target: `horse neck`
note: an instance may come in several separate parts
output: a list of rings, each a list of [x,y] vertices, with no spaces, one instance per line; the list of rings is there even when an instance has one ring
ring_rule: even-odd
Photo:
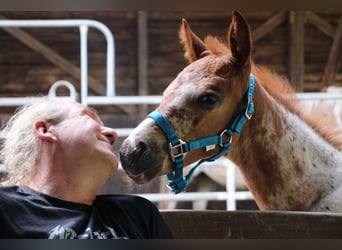
[[[340,153],[320,136],[296,115],[292,113],[268,94],[260,85],[256,83],[254,100],[255,106],[255,112],[251,120],[247,122],[241,134],[234,137],[229,156],[240,168],[255,199],[261,209],[292,210],[309,210],[314,203],[331,191],[342,179],[334,173],[341,162]]]

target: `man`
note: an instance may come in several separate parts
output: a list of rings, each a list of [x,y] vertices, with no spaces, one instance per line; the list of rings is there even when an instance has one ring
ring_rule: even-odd
[[[111,128],[105,127],[94,109],[82,105],[74,102],[56,102],[46,100],[22,107],[9,121],[4,130],[6,136],[1,152],[2,163],[7,167],[8,179],[0,185],[0,238],[58,238],[62,239],[83,238],[172,238],[170,230],[163,220],[157,208],[149,201],[138,196],[124,195],[96,195],[97,191],[104,183],[118,168],[118,161],[111,149],[117,138],[116,132]]]

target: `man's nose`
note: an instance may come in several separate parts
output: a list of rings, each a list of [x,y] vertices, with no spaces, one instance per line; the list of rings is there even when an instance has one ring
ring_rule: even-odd
[[[103,127],[102,132],[108,139],[110,142],[112,146],[116,140],[118,136],[116,131],[112,128],[107,127]]]

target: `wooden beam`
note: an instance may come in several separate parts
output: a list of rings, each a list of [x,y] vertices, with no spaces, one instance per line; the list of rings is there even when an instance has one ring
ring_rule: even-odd
[[[320,17],[311,11],[307,11],[306,14],[306,20],[315,26],[323,33],[332,38],[334,38],[335,34],[335,27],[331,25]]]
[[[287,13],[284,11],[282,11],[276,14],[271,17],[261,25],[253,30],[252,32],[253,42],[255,42],[262,38],[264,36],[278,26],[283,22],[285,21],[287,17]]]
[[[26,45],[35,51],[39,53],[52,63],[64,71],[68,73],[80,82],[80,68],[76,66],[71,62],[63,57],[53,50],[26,32],[19,28],[13,27],[1,27],[6,31]],[[88,76],[88,81],[89,89],[93,91],[96,94],[102,95],[106,93],[105,85],[101,82],[90,76]],[[6,19],[5,17],[0,15],[0,19]]]
[[[305,11],[290,11],[290,52],[289,64],[290,74],[290,82],[297,92],[302,92],[304,89],[304,29]]]
[[[342,17],[341,15],[339,22],[335,35],[330,51],[327,65],[326,65],[324,73],[322,80],[322,89],[323,89],[333,84],[334,81],[339,68],[342,60]]]
[[[305,239],[313,239],[317,238],[322,239],[328,239],[341,238],[342,234],[341,230],[342,216],[340,213],[297,212],[281,211],[203,211],[183,210],[169,211],[165,210],[160,212],[168,225],[175,239]],[[210,243],[201,249],[210,249],[212,243]],[[223,249],[229,249],[228,246]]]

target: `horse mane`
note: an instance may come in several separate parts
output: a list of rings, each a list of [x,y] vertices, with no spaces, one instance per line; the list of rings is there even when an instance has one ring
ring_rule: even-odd
[[[228,47],[216,37],[209,35],[204,40],[204,42],[210,52],[217,55],[220,54],[225,54],[230,53],[230,51]]]
[[[279,102],[283,104],[287,109],[294,113],[298,113],[298,109],[299,101],[295,94],[297,94],[289,82],[286,77],[275,73],[268,68],[264,66],[256,65],[252,63],[251,71],[258,81],[269,94]]]
[[[277,74],[265,67],[252,64],[252,72],[255,76],[257,80],[271,96],[284,106],[291,112],[295,114],[308,124],[328,142],[341,151],[342,149],[342,128],[336,121],[333,110],[333,105],[320,102],[314,102],[311,106],[306,105],[296,97],[296,93],[287,78]]]

